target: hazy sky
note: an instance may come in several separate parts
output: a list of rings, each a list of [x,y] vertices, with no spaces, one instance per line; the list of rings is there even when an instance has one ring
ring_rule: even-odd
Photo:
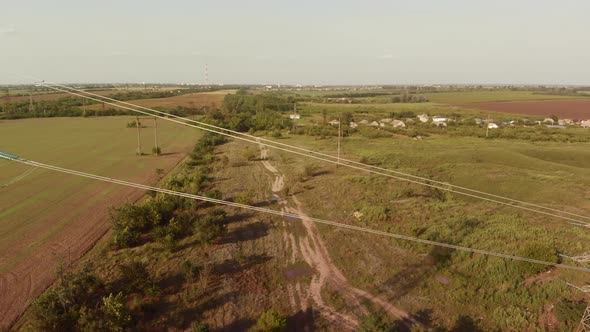
[[[208,64],[210,81],[217,83],[384,84],[428,83],[590,84],[590,0],[547,1],[543,0],[425,0],[421,1],[277,0],[226,1],[222,0],[189,1],[123,0],[77,1],[69,0],[0,0],[0,83],[18,82],[11,74],[25,74],[59,82],[204,82],[204,64]]]

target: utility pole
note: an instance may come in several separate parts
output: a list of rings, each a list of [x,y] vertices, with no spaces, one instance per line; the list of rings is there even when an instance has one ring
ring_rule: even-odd
[[[340,162],[341,144],[341,116],[339,116],[338,123],[338,162],[337,167],[339,166]]]
[[[139,117],[136,117],[137,136],[137,145],[138,143],[137,150],[137,154],[141,156],[142,155],[141,148],[140,130],[141,126],[139,119]]]
[[[30,96],[29,101],[29,112],[31,112],[31,114],[34,110],[33,100],[32,98],[32,94],[30,91],[29,98]]]
[[[576,331],[579,332],[590,332],[590,305],[589,303],[585,310],[578,326],[577,327]],[[578,287],[572,284],[566,282],[567,285],[576,289],[586,294],[590,293],[590,286],[586,286]]]
[[[488,120],[486,124],[486,138],[488,138],[489,133],[490,117],[488,114]]]
[[[155,139],[155,154],[158,155],[160,154],[160,152],[158,144],[158,134],[157,119],[156,117],[152,118],[154,119]]]

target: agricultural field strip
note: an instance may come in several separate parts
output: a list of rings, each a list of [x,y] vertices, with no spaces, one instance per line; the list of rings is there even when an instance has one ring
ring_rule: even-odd
[[[101,176],[59,167],[19,158],[10,157],[0,153],[0,158],[40,168],[111,183],[132,187],[149,191],[153,191],[203,201],[266,213],[298,219],[301,217],[298,214],[275,210],[237,203],[191,194],[130,182]],[[583,267],[545,261],[486,250],[454,245],[446,243],[422,239],[389,232],[380,231],[368,228],[345,224],[322,219],[309,217],[309,219],[315,222],[341,228],[378,235],[435,246],[501,258],[568,269],[590,273],[590,268]]]
[[[539,210],[540,209],[551,211],[576,217],[590,220],[590,217],[572,213],[505,197],[454,185],[379,167],[368,165],[362,163],[344,159],[337,161],[308,154],[318,154],[332,158],[336,157],[274,141],[245,134],[186,118],[159,111],[106,97],[103,98],[114,101],[115,102],[108,102],[101,100],[106,103],[117,107],[152,116],[184,125],[257,144],[261,144],[266,146],[306,157],[315,159],[373,173],[408,182],[438,189],[499,204],[521,209],[536,213],[567,220],[583,225],[588,223],[588,222],[568,217]],[[70,91],[57,88],[55,86],[43,85],[43,86],[74,95],[93,100],[97,99]],[[427,182],[422,182],[388,174],[369,169],[367,167],[381,170],[420,180]],[[459,191],[463,190],[506,200],[510,202],[503,202],[499,200]],[[292,149],[297,149],[305,152],[300,152],[259,142],[264,141],[279,145],[286,146]],[[189,124],[183,121],[188,121],[227,132],[222,132]],[[122,104],[128,105],[164,115],[160,116],[121,105]],[[55,85],[71,89],[78,92],[86,93],[83,91],[56,84]],[[254,138],[250,139],[226,133],[229,132],[239,135]],[[514,203],[536,207],[537,209],[527,207],[513,204]],[[346,163],[352,163],[364,166],[363,167],[351,165]],[[169,117],[185,120],[181,121],[168,118]],[[448,187],[459,189],[460,190],[451,189]],[[431,183],[436,183],[441,185],[435,185]],[[95,94],[88,93],[90,96]]]

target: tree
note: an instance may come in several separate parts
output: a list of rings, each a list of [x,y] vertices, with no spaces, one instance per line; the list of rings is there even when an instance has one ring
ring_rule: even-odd
[[[105,321],[106,325],[110,331],[124,331],[131,321],[131,316],[128,310],[125,305],[125,298],[122,292],[120,292],[115,296],[111,293],[106,297],[102,297],[102,310],[105,316]]]
[[[226,220],[225,222],[226,215],[224,211],[219,209],[216,209],[206,216],[196,221],[195,224],[194,232],[197,236],[198,240],[203,244],[208,244],[225,234],[226,230]]]
[[[261,315],[258,320],[254,329],[255,331],[266,332],[277,332],[282,331],[287,327],[287,322],[286,317],[275,309],[270,309]]]

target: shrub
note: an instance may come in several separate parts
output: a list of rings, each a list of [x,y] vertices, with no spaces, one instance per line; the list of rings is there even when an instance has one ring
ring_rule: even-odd
[[[187,282],[191,282],[194,281],[200,270],[198,266],[190,261],[190,260],[186,259],[181,265],[182,272],[184,277]]]
[[[242,156],[245,160],[250,161],[256,160],[258,157],[258,153],[256,149],[251,147],[246,147],[242,152]]]
[[[241,192],[236,196],[235,201],[237,203],[241,204],[250,205],[254,203],[255,192],[252,190],[246,190]]]
[[[556,249],[550,243],[540,242],[530,242],[525,244],[521,252],[521,256],[534,259],[556,263],[558,262],[558,254]],[[541,272],[548,267],[538,264],[525,262],[519,262],[517,264],[518,268],[522,274],[526,275],[535,274]]]
[[[120,291],[115,297],[112,293],[108,296],[102,298],[102,310],[105,316],[104,319],[107,330],[112,331],[124,331],[131,321],[131,316],[128,310],[125,305],[125,298]]]
[[[559,321],[565,323],[568,327],[573,327],[577,324],[581,317],[586,307],[584,303],[579,302],[575,302],[568,299],[561,299],[556,305],[556,314]]]
[[[313,163],[307,163],[303,166],[303,170],[302,174],[306,177],[313,177],[318,172],[319,168],[319,167],[317,164]]]
[[[123,287],[127,293],[139,292],[144,293],[149,289],[153,287],[154,285],[152,278],[147,269],[147,264],[139,261],[134,261],[127,264],[123,264],[119,266],[120,276],[120,282]]]
[[[203,244],[210,244],[211,242],[225,234],[226,230],[226,224],[225,220],[226,216],[225,211],[217,209],[214,210],[206,216],[196,221],[195,224],[194,232],[197,236],[198,240]]]
[[[390,212],[388,208],[381,206],[377,206],[374,205],[370,206],[366,206],[361,209],[361,213],[363,214],[365,220],[368,222],[374,223],[384,221],[388,219],[389,218],[389,214]]]
[[[388,319],[385,314],[381,313],[372,313],[365,317],[361,323],[359,327],[358,331],[365,332],[388,332],[397,330],[395,324]]]
[[[152,150],[152,154],[160,156],[158,155],[161,155],[161,148],[159,147],[153,147]]]
[[[287,322],[286,317],[275,309],[270,309],[261,315],[258,320],[254,329],[255,331],[266,332],[275,332],[282,331],[287,327]]]

